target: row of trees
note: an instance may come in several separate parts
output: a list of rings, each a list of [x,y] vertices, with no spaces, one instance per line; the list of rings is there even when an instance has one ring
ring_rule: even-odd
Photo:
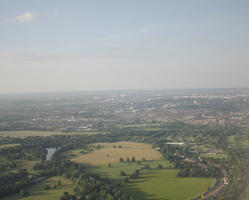
[[[126,158],[126,162],[136,162],[135,156],[133,156],[131,160],[128,158]],[[121,162],[124,162],[124,159],[122,157],[118,160]]]
[[[179,176],[186,177],[217,177],[221,175],[221,173],[219,169],[213,166],[203,167],[205,166],[200,166],[197,164],[194,164],[190,165],[186,165],[186,167],[181,168],[178,174]]]

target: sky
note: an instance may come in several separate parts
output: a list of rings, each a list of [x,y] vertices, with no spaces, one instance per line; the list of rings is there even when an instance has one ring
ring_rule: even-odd
[[[0,0],[0,93],[14,93],[64,91],[143,89],[191,88],[224,88],[249,87],[249,0],[243,0],[100,0]]]

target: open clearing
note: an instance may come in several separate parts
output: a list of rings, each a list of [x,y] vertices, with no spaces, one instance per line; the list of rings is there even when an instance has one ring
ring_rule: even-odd
[[[102,176],[103,177],[111,179],[114,183],[123,182],[124,177],[120,176],[120,172],[121,170],[123,171],[128,175],[132,174],[134,171],[138,169],[139,170],[146,165],[148,165],[152,168],[150,169],[157,169],[157,168],[160,163],[163,167],[164,168],[173,167],[173,165],[169,163],[169,161],[162,159],[157,160],[141,161],[138,165],[138,162],[126,162],[112,163],[110,168],[108,165],[109,164],[92,166],[87,167],[87,171],[92,174],[98,174]]]
[[[3,144],[5,145],[0,145],[0,150],[5,148],[9,148],[21,145],[19,144]]]
[[[108,134],[110,132],[64,132],[46,131],[1,131],[0,134],[0,136],[7,137],[13,137],[22,138],[30,136],[41,136],[45,137],[55,135],[88,135],[104,134]]]
[[[71,152],[72,156],[76,156],[71,160],[78,163],[81,163],[93,165],[99,165],[111,163],[116,163],[120,161],[120,158],[123,158],[125,161],[128,157],[131,160],[133,156],[134,156],[136,160],[141,160],[144,158],[147,160],[157,160],[163,157],[161,155],[157,150],[153,149],[152,150],[152,145],[139,143],[131,142],[119,142],[115,143],[98,143],[94,144],[95,146],[100,145],[102,149],[99,149],[95,150],[90,153],[86,154],[80,154],[80,150],[73,151]],[[116,148],[113,147],[116,146]]]
[[[125,185],[124,190],[128,193],[133,195],[134,199],[141,200],[153,200],[157,199],[164,200],[182,200],[191,199],[196,197],[207,191],[209,187],[213,186],[215,183],[215,178],[185,178],[177,176],[178,170],[174,169],[155,169],[153,170],[149,170],[141,175],[141,178],[136,179],[130,183]]]
[[[141,128],[148,127],[157,127],[161,125],[160,123],[150,123],[152,124],[149,123],[147,124],[120,124],[116,125],[116,127],[121,128],[140,128],[143,127]]]
[[[62,177],[58,176],[54,177],[52,177],[34,185],[28,188],[27,190],[30,194],[30,195],[26,197],[23,197],[19,194],[15,194],[2,199],[5,200],[50,200],[59,200],[60,198],[64,193],[66,191],[70,193],[73,193],[73,190],[74,186],[70,180],[71,179],[66,179]],[[59,186],[55,189],[53,188],[56,183],[57,185],[58,180],[62,181],[61,182],[61,186]],[[47,190],[44,189],[46,185],[49,185],[51,189],[47,189]]]
[[[28,169],[26,170],[30,173],[37,173],[38,171],[39,170],[34,170],[33,168],[36,164],[41,162],[41,160],[37,160],[31,161],[24,160],[23,159],[21,168],[24,169]]]

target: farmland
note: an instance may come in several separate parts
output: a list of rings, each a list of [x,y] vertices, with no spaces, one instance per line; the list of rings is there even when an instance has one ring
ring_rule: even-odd
[[[45,180],[30,187],[26,190],[30,193],[29,194],[27,197],[23,197],[19,194],[11,195],[5,198],[2,199],[5,200],[35,200],[33,199],[40,200],[51,200],[60,199],[60,198],[63,194],[65,191],[70,192],[72,192],[74,186],[70,180],[59,176],[55,176]],[[54,185],[58,183],[59,179],[61,182],[61,186],[57,186],[57,188],[54,188]],[[50,189],[45,189],[46,185],[49,185]]]
[[[19,144],[3,144],[5,145],[0,145],[0,150],[5,148],[9,148],[21,145]]]
[[[65,132],[47,131],[31,131],[27,130],[29,131],[2,131],[0,132],[0,136],[6,137],[9,136],[9,137],[24,138],[30,136],[40,136],[45,137],[55,135],[90,135],[103,134],[107,134],[110,132]]]

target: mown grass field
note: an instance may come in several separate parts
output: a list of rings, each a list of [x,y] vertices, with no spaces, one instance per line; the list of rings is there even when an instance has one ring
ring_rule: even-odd
[[[30,193],[29,196],[25,197],[23,197],[19,194],[17,194],[11,195],[5,198],[2,199],[5,200],[59,200],[60,198],[64,193],[66,191],[70,193],[73,193],[74,186],[70,180],[68,179],[62,178],[64,177],[54,176],[56,177],[52,177],[39,183],[37,183],[27,189],[28,192]],[[55,189],[53,188],[56,183],[57,185],[58,180],[62,181],[61,182],[61,186],[57,186],[57,188]],[[51,189],[45,189],[46,184],[47,185],[49,185]]]
[[[8,136],[13,137],[22,138],[30,136],[41,136],[45,137],[55,135],[78,135],[76,134],[83,135],[90,135],[103,134],[107,134],[110,132],[64,132],[46,131],[1,131],[0,134],[0,136],[6,137]]]
[[[5,148],[9,148],[21,145],[19,144],[3,144],[5,145],[0,145],[0,150]]]
[[[194,198],[200,195],[208,190],[208,188],[215,184],[215,178],[183,178],[177,176],[178,170],[174,169],[155,169],[151,170],[146,170],[141,176],[141,178],[136,179],[130,183],[124,186],[124,190],[128,193],[133,195],[135,200],[185,200]]]
[[[164,169],[171,166],[171,164],[163,159],[158,160],[153,160],[142,162],[138,165],[137,163],[126,163],[128,162],[120,163],[115,163],[111,164],[111,168],[107,165],[89,166],[87,169],[89,173],[98,174],[104,177],[109,178],[115,183],[122,183],[121,189],[130,194],[137,200],[164,200],[168,199],[173,200],[184,200],[194,198],[204,193],[208,190],[208,187],[212,187],[215,183],[216,179],[214,178],[185,178],[177,176],[178,171],[177,169]],[[141,170],[140,171],[141,176],[137,179],[130,179],[130,183],[124,183],[124,176],[120,176],[120,171],[123,170],[126,174],[128,176],[133,173],[137,169]],[[151,169],[140,169],[148,164],[150,165]],[[159,163],[165,168],[163,169],[158,169],[157,167]]]
[[[112,163],[110,168],[108,164],[102,165],[90,166],[87,168],[88,172],[94,174],[98,174],[104,177],[108,178],[113,179],[114,182],[118,182],[123,181],[124,177],[123,177],[119,175],[121,170],[122,170],[128,175],[132,174],[135,170],[139,169],[139,170],[146,165],[148,165],[153,169],[157,169],[157,168],[160,163],[163,167],[164,168],[173,167],[173,165],[169,163],[170,162],[163,159],[158,159],[160,160],[151,160],[141,161],[138,165],[138,162],[126,162]]]
[[[123,158],[125,161],[128,157],[131,160],[134,155],[136,160],[141,160],[144,158],[147,160],[156,160],[161,158],[162,157],[160,153],[156,150],[154,148],[153,150],[151,145],[147,144],[138,143],[132,142],[119,142],[115,143],[98,143],[94,144],[95,146],[99,145],[103,146],[99,149],[95,150],[90,153],[86,154],[80,154],[80,150],[72,151],[71,153],[74,158],[72,158],[72,161],[79,163],[81,163],[93,165],[99,165],[111,163],[115,163],[119,162],[120,158]],[[122,148],[119,148],[120,144]],[[113,147],[116,146],[116,148]]]
[[[33,168],[36,164],[41,162],[41,160],[36,160],[30,161],[24,160],[23,159],[21,168],[26,169],[28,169],[26,170],[30,173],[34,173],[39,171],[33,169]]]
[[[143,127],[141,128],[148,127],[153,127],[151,126],[156,127],[160,126],[160,123],[153,123],[151,124],[120,124],[116,125],[116,127],[121,128],[138,128]]]
[[[216,180],[215,178],[185,178],[177,176],[179,170],[175,169],[168,169],[174,166],[160,156],[138,162],[119,162],[119,157],[125,158],[130,156],[128,149],[132,149],[132,153],[137,159],[136,152],[141,150],[145,151],[144,152],[142,157],[146,157],[148,149],[158,152],[149,145],[136,143],[123,142],[121,143],[101,143],[103,149],[96,150],[87,154],[81,155],[74,158],[72,160],[80,161],[87,164],[87,172],[94,174],[98,174],[104,177],[111,179],[113,183],[121,183],[122,185],[121,189],[130,194],[137,200],[185,200],[194,198],[204,193],[211,187],[215,184]],[[124,171],[127,176],[131,175],[136,169],[140,169],[140,176],[136,179],[130,179],[130,183],[124,183],[124,176],[120,176],[120,170]],[[112,162],[111,155],[111,153],[116,152],[117,149],[118,154]],[[163,165],[163,169],[158,169],[159,164]],[[149,165],[151,169],[145,169],[145,165]],[[117,148],[118,145],[122,145],[122,148]],[[86,157],[88,155],[92,156],[92,158]],[[108,152],[109,157],[105,157]],[[112,147],[116,144],[116,148]],[[78,149],[76,153],[80,152]]]

